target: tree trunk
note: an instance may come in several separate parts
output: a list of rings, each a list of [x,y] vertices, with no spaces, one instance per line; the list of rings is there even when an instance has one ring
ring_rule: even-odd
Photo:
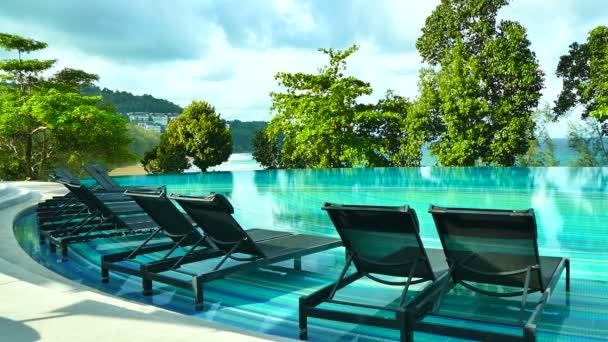
[[[32,134],[28,134],[26,138],[25,157],[25,161],[26,175],[28,179],[32,179],[32,152],[33,138]]]

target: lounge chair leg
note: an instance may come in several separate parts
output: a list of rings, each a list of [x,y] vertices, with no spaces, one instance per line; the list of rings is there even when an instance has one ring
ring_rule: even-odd
[[[51,241],[49,241],[49,251],[51,254],[55,254],[56,252],[56,245]]]
[[[195,279],[193,279],[193,287],[195,295],[195,310],[198,311],[202,311],[204,307],[203,285],[202,283]]]
[[[307,339],[307,324],[306,305],[302,299],[303,298],[300,298],[299,305],[299,337],[302,341]]]
[[[61,258],[62,262],[64,262],[68,261],[68,246],[64,244],[62,244],[61,249]]]
[[[413,335],[413,318],[403,312],[397,312],[397,319],[400,323],[400,342],[414,342]]]
[[[142,293],[144,296],[148,296],[152,295],[152,280],[148,279],[142,278],[142,289],[143,289]]]
[[[565,261],[566,275],[566,291],[569,292],[570,292],[570,259],[566,259]]]
[[[302,270],[302,262],[301,257],[297,257],[295,258],[294,259],[294,269],[300,271]]]
[[[109,269],[101,267],[101,282],[104,283],[108,283],[109,281]]]
[[[524,329],[523,334],[524,332],[524,336],[523,340],[526,342],[535,342],[537,341],[536,332],[536,328],[535,330],[536,325],[533,326],[535,327],[531,327],[525,326]]]

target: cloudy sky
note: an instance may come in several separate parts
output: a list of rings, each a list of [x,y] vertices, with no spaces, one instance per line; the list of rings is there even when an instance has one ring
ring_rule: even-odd
[[[345,48],[356,42],[362,48],[348,61],[350,73],[372,84],[374,93],[369,100],[376,100],[389,89],[413,99],[417,93],[418,70],[423,66],[414,45],[425,20],[439,1],[371,0],[110,0],[98,1],[66,0],[2,0],[0,4],[0,32],[16,34],[47,42],[50,48],[34,56],[40,58],[58,58],[58,67],[79,68],[100,75],[100,86],[168,99],[184,107],[193,100],[208,100],[226,119],[255,120],[269,120],[269,91],[279,90],[273,77],[276,72],[314,72],[327,61],[316,49],[320,47]],[[526,27],[534,50],[547,77],[543,100],[552,103],[561,89],[561,82],[554,76],[559,57],[568,51],[568,45],[574,41],[584,42],[590,29],[608,22],[608,0],[514,0],[500,12],[499,17],[518,21]],[[565,122],[551,128],[552,136],[564,136]]]

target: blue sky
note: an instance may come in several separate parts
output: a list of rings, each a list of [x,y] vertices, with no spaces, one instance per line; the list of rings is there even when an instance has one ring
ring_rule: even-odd
[[[79,68],[100,75],[99,86],[169,99],[183,106],[194,100],[208,100],[226,119],[255,120],[270,120],[268,92],[279,89],[273,76],[277,72],[314,72],[327,61],[316,49],[320,47],[345,48],[356,42],[362,48],[349,59],[349,73],[372,83],[374,94],[367,100],[374,101],[389,89],[413,99],[417,93],[418,70],[423,66],[414,45],[426,18],[440,1],[366,0],[115,0],[96,1],[66,0],[5,0],[0,3],[0,32],[18,34],[47,42],[50,47],[35,57],[60,59],[57,66]],[[498,17],[518,21],[526,27],[532,46],[546,75],[543,101],[552,103],[561,89],[561,81],[555,77],[555,70],[560,56],[566,53],[570,44],[575,41],[583,42],[591,28],[608,23],[608,0],[513,0],[511,4],[501,10]],[[552,136],[563,136],[566,131],[566,120],[550,128]]]

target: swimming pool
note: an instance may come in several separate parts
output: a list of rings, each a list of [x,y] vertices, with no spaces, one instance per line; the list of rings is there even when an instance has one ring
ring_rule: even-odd
[[[178,194],[201,195],[213,192],[226,194],[235,208],[235,217],[246,228],[262,227],[328,236],[336,235],[327,214],[319,209],[325,202],[359,204],[390,205],[409,205],[418,211],[422,236],[426,247],[441,247],[431,217],[427,212],[430,204],[461,207],[517,209],[535,208],[538,223],[540,255],[556,255],[570,257],[572,266],[572,290],[567,307],[563,276],[539,325],[539,340],[599,340],[608,338],[608,224],[608,168],[424,168],[397,168],[218,172],[214,173],[120,177],[116,180],[123,185],[143,185],[166,184],[169,192]],[[96,241],[71,246],[69,263],[60,263],[36,242],[35,220],[31,214],[18,221],[15,228],[18,241],[34,258],[58,273],[104,291],[187,314],[256,331],[297,338],[297,307],[299,296],[310,293],[336,279],[344,262],[343,250],[339,248],[303,258],[303,271],[255,270],[237,273],[225,279],[210,283],[206,293],[206,312],[193,312],[191,293],[167,286],[155,284],[155,294],[150,297],[140,296],[140,283],[135,277],[113,274],[109,285],[101,284],[99,280],[99,254],[136,242]],[[345,341],[355,339],[361,341],[398,340],[397,331],[313,319],[309,320],[309,341]],[[487,315],[496,307],[496,299],[484,299],[471,305],[468,292],[462,291],[447,299],[448,310],[470,310],[472,314]],[[373,290],[372,301],[378,304],[393,302],[400,291],[365,282],[350,289],[343,295],[347,297],[368,297]],[[445,337],[416,333],[416,340],[443,341]]]

